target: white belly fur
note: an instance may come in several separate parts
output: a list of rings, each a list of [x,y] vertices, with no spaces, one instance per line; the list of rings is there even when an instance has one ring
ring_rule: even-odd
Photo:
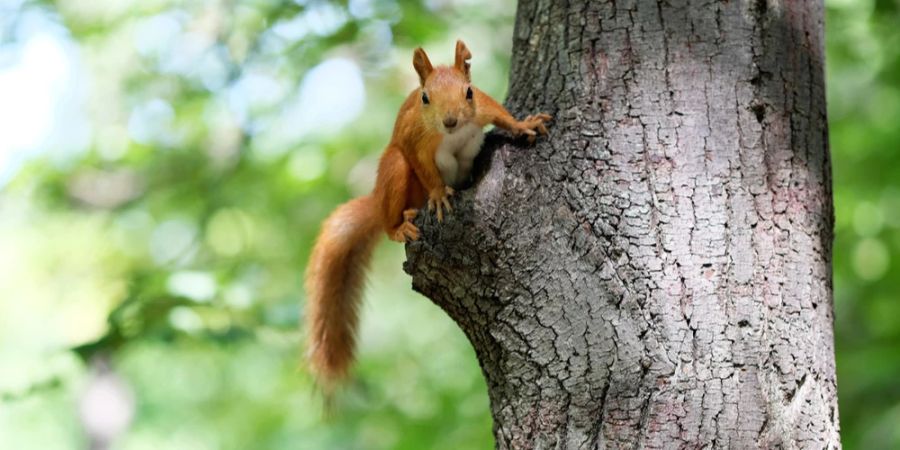
[[[468,178],[474,158],[479,152],[484,139],[483,129],[473,124],[468,124],[452,133],[443,135],[443,139],[435,155],[435,162],[446,185],[456,186]]]

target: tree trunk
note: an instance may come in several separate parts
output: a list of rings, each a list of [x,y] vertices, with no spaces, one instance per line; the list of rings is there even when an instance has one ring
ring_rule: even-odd
[[[456,195],[452,218],[438,225],[433,217],[419,218],[424,238],[408,246],[406,269],[413,277],[413,286],[449,313],[472,341],[488,383],[497,448],[840,448],[832,331],[831,250],[833,217],[823,74],[823,7],[821,2],[746,2],[521,0],[517,11],[508,105],[517,116],[543,111],[554,115],[550,137],[531,147],[493,135],[484,149],[483,172],[473,188]]]

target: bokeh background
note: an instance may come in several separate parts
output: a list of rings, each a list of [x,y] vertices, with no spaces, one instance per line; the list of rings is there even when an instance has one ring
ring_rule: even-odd
[[[450,62],[455,38],[464,37],[473,52],[473,79],[497,99],[505,96],[515,2],[461,0],[241,1],[93,0],[35,1],[0,0],[0,449],[464,449],[493,447],[486,389],[472,349],[453,323],[426,299],[410,291],[410,280],[401,270],[403,246],[386,243],[378,248],[364,311],[357,375],[326,415],[309,375],[301,367],[302,272],[319,223],[335,205],[371,188],[377,158],[388,139],[397,108],[416,81],[410,62],[412,48],[423,45],[436,62]],[[842,434],[846,449],[900,448],[900,84],[900,0],[827,0],[827,82],[836,211],[834,270],[837,360]]]

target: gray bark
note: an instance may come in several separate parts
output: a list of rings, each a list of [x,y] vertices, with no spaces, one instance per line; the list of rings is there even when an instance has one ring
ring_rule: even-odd
[[[517,117],[541,111],[554,115],[550,136],[531,147],[494,135],[486,143],[479,180],[454,198],[455,213],[442,224],[420,214],[421,240],[408,245],[406,269],[413,277],[413,286],[445,310],[458,323],[473,344],[488,383],[497,448],[840,448],[832,330],[831,248],[833,218],[823,73],[823,7],[821,2],[750,2],[522,0],[517,11],[508,105]]]

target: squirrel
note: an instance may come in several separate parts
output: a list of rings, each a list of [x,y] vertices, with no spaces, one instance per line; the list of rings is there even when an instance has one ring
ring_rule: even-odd
[[[470,51],[462,41],[457,40],[454,65],[433,67],[423,48],[415,49],[412,62],[421,83],[404,101],[397,116],[391,140],[380,159],[374,188],[371,194],[353,199],[341,205],[324,221],[311,253],[305,279],[307,302],[308,359],[312,373],[321,387],[328,391],[346,377],[354,357],[356,329],[358,325],[358,307],[363,289],[368,262],[381,230],[393,241],[406,242],[419,239],[419,229],[412,223],[419,209],[425,206],[442,222],[445,212],[452,212],[449,198],[460,183],[466,180],[484,139],[483,128],[490,124],[507,130],[515,136],[527,136],[532,143],[537,134],[547,135],[545,123],[552,118],[546,114],[534,114],[521,121],[517,120],[498,102],[472,85],[470,78]]]

